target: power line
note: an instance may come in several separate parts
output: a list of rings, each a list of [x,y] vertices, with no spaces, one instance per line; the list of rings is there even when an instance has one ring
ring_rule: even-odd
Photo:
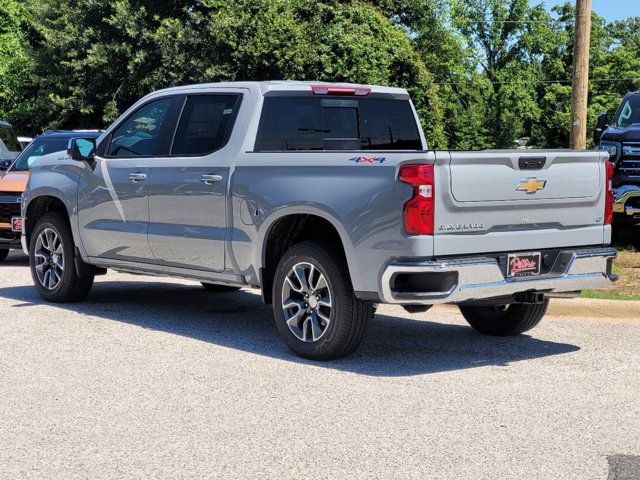
[[[499,82],[484,79],[495,85],[503,85],[527,83],[545,84],[562,83],[572,84],[572,79],[544,80],[536,80],[532,81],[524,80],[503,82]],[[599,79],[589,79],[589,82],[597,83],[606,82],[640,82],[640,77],[636,78],[621,78]],[[464,82],[434,82],[435,85],[455,85],[468,84],[471,80]]]
[[[499,23],[497,24],[527,24],[531,23],[536,24],[573,24],[576,22],[573,20],[565,20],[567,21],[559,20],[465,20],[464,22],[472,24]]]

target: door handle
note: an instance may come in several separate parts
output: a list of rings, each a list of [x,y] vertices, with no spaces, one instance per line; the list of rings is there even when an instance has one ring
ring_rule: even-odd
[[[207,185],[212,185],[215,183],[221,182],[224,178],[220,175],[211,174],[201,175],[201,182],[205,183]]]
[[[129,175],[129,179],[133,182],[135,183],[143,181],[147,179],[147,175],[144,173],[133,173]]]

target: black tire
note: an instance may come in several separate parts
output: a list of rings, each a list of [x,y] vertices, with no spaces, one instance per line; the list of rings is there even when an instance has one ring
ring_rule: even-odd
[[[225,285],[202,282],[201,281],[202,286],[208,291],[221,293],[228,292],[233,292],[237,291],[242,287],[234,286],[229,286]]]
[[[5,261],[9,254],[9,250],[7,249],[0,249],[0,262]]]
[[[273,306],[275,322],[279,332],[289,347],[299,356],[315,360],[331,360],[346,356],[355,351],[365,334],[369,319],[374,316],[374,306],[371,302],[361,301],[355,296],[344,257],[341,252],[329,245],[315,242],[302,242],[291,247],[281,259],[276,269],[273,286]],[[283,291],[288,288],[285,284],[287,276],[292,272],[292,267],[302,263],[312,265],[325,277],[331,305],[329,312],[323,312],[330,320],[325,325],[324,330],[317,340],[303,340],[296,336],[288,325],[283,306]],[[301,313],[300,318],[304,324],[304,318],[312,313]],[[304,338],[305,328],[303,324],[301,332]],[[318,310],[325,307],[317,306]]]
[[[58,213],[48,213],[39,219],[30,237],[29,252],[29,260],[32,277],[39,295],[46,301],[57,303],[67,303],[80,301],[86,297],[93,285],[94,275],[79,276],[75,267],[75,246],[68,221],[65,217]],[[53,230],[58,235],[62,242],[62,252],[64,267],[59,283],[52,289],[47,288],[41,283],[36,270],[36,247],[39,235],[47,229]]]
[[[476,330],[484,334],[496,336],[512,336],[521,334],[534,328],[543,318],[547,310],[549,303],[549,299],[545,299],[545,301],[539,304],[515,304],[500,306],[460,306],[460,311],[469,324]]]

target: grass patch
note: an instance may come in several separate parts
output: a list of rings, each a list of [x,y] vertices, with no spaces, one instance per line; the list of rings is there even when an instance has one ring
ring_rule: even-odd
[[[627,295],[604,290],[583,290],[580,296],[583,298],[600,299],[612,300],[629,301],[640,301],[640,295],[635,296],[631,296]]]
[[[618,257],[614,260],[613,273],[619,275],[619,280],[611,287],[601,290],[586,290],[582,292],[581,297],[588,298],[635,301],[640,301],[640,254],[634,246],[618,246]]]

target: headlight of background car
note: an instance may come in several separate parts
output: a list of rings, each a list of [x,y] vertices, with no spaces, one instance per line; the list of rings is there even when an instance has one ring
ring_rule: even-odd
[[[605,141],[601,141],[598,148],[600,150],[607,151],[610,156],[610,160],[617,163],[620,158],[622,147],[621,143],[619,142]]]

